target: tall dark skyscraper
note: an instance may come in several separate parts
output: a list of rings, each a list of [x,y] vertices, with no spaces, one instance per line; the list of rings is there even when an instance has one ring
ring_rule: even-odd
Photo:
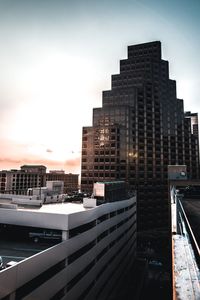
[[[112,86],[111,90],[103,92],[103,108],[93,108],[93,127],[83,127],[82,148],[81,189],[85,191],[91,192],[95,181],[104,181],[123,180],[127,182],[130,189],[137,189],[138,200],[138,229],[142,230],[154,228],[168,228],[168,204],[167,175],[168,165],[187,165],[188,178],[194,179],[199,177],[199,153],[198,130],[198,116],[189,112],[184,113],[183,100],[176,98],[176,81],[169,79],[169,63],[161,58],[161,45],[160,41],[128,46],[128,58],[120,61],[120,74],[112,75]]]

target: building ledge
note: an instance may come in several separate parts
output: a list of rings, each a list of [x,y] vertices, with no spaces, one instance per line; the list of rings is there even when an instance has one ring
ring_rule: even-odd
[[[176,293],[175,299],[180,300],[196,299],[200,299],[200,283],[199,285],[200,275],[199,270],[197,266],[191,244],[186,236],[178,235],[172,235],[173,243],[173,249],[172,249],[174,257],[174,268],[173,270],[174,282]]]

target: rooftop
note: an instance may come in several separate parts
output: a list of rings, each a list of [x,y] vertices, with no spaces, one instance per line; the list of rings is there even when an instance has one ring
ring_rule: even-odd
[[[39,213],[46,213],[59,214],[63,214],[67,215],[78,212],[85,211],[86,209],[84,208],[82,203],[54,203],[52,204],[45,204],[40,207],[19,207],[18,210],[25,211],[31,211]]]
[[[41,206],[19,205],[21,206],[10,204],[4,204],[0,209],[0,219],[2,224],[6,224],[22,226],[27,226],[43,228],[59,230],[68,230],[69,224],[79,222],[84,216],[80,213],[88,210],[83,207],[83,204],[79,203],[62,203],[44,204],[40,207]],[[73,214],[73,218],[69,217]]]

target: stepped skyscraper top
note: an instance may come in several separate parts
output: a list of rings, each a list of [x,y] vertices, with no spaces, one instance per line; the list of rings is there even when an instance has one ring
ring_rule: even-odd
[[[176,81],[169,78],[169,63],[161,58],[161,41],[155,41],[148,43],[128,46],[128,58],[120,60],[120,73],[112,76],[111,90],[103,91],[102,108],[93,108],[93,126],[83,128],[82,147],[81,187],[83,191],[92,192],[93,182],[121,180],[126,181],[130,189],[137,189],[138,201],[138,223],[139,229],[143,229],[168,227],[168,191],[167,187],[168,171],[168,165],[186,165],[188,178],[194,179],[199,177],[199,154],[198,131],[198,121],[197,114],[184,113],[183,100],[176,98]]]

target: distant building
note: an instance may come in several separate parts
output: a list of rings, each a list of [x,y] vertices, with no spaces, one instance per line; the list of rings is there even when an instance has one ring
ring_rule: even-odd
[[[189,124],[188,128],[191,128],[191,134],[193,134],[197,136],[197,138],[199,133],[198,126],[198,114],[196,113],[191,113],[190,111],[186,111],[188,112],[185,112],[185,121],[188,122],[189,122]]]
[[[38,187],[28,188],[27,191],[26,195],[18,194],[9,192],[9,193],[3,192],[5,193],[0,194],[0,207],[9,208],[14,209],[22,207],[27,207],[42,206],[43,204],[64,202],[66,196],[63,192],[63,181],[47,181],[47,186],[45,187]]]
[[[65,171],[63,170],[49,170],[49,173],[54,174],[65,174]]]
[[[55,181],[46,181],[46,186],[48,190],[52,192],[52,194],[63,194],[64,192],[64,182],[62,181],[57,180]]]
[[[46,166],[40,165],[24,165],[20,167],[22,171],[23,171],[27,173],[44,173],[42,174],[46,173],[46,168],[47,170]]]
[[[33,196],[37,196],[39,198],[37,199],[43,200],[44,203],[46,203],[48,198],[54,199],[55,201],[56,197],[58,199],[63,199],[63,202],[65,198],[65,194],[63,192],[64,185],[63,181],[58,181],[58,180],[56,181],[47,181],[46,183],[46,187],[42,187],[30,188],[27,190],[27,195]],[[52,202],[54,202],[53,200]],[[63,197],[60,197],[61,196]]]
[[[67,174],[62,170],[50,171],[50,173],[46,173],[46,167],[42,165],[24,165],[18,170],[14,169],[8,170],[4,170],[0,171],[0,193],[11,193],[25,195],[27,194],[27,188],[45,187],[47,181],[63,181],[64,185],[63,189],[63,193],[69,193],[74,191],[78,191],[78,174],[70,174],[72,173]]]
[[[89,127],[83,127],[82,138],[81,191],[86,192],[92,192],[93,183],[100,181],[112,181],[119,180],[126,181],[131,190],[137,189],[138,203],[138,227],[141,231],[153,228],[168,228],[169,224],[168,183],[168,165],[187,165],[187,178],[194,179],[199,177],[199,151],[198,128],[198,115],[188,112],[184,114],[183,100],[176,98],[176,81],[170,79],[168,61],[163,60],[161,56],[161,44],[158,40],[154,42],[128,46],[128,58],[120,60],[120,73],[112,76],[112,89],[103,92],[103,107],[93,109],[93,124]]]
[[[21,170],[12,169],[10,170],[4,170],[0,171],[0,192],[3,193],[10,193],[26,195],[28,187],[29,188],[46,186],[46,167],[44,166],[38,165],[40,166],[34,165],[25,165],[21,167]]]
[[[65,182],[64,183],[64,188],[63,192],[66,193],[70,193],[76,191],[78,191],[78,179],[79,175],[77,174],[70,174],[72,173],[64,174],[66,173],[62,170],[56,170],[54,171],[52,170],[48,172],[50,173],[46,173],[46,180],[49,181],[53,181],[57,180]]]

